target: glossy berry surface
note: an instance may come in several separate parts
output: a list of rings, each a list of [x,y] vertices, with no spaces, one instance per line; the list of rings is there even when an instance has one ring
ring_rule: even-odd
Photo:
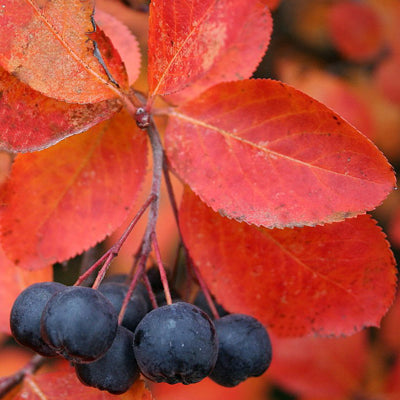
[[[118,317],[111,303],[98,291],[85,287],[68,287],[63,291],[56,294],[49,300],[43,312],[41,323],[41,331],[44,341],[59,354],[71,361],[79,363],[93,361],[101,357],[111,346],[116,334]]]
[[[112,345],[105,355],[98,360],[91,363],[75,365],[76,374],[82,383],[97,388],[101,390],[105,390],[113,394],[120,394],[127,391],[138,377],[140,373],[135,359],[133,347],[133,333],[124,327],[119,326],[114,340]]]
[[[15,339],[21,344],[31,349],[44,356],[57,356],[56,352],[45,343],[42,338],[40,328],[40,324],[42,313],[49,299],[56,293],[65,289],[67,287],[62,284],[54,282],[42,282],[33,284],[20,293],[13,305],[10,316],[10,325],[11,331]]]
[[[235,386],[249,377],[257,377],[264,373],[270,365],[272,357],[272,349],[270,339],[266,330],[261,323],[254,318],[248,315],[238,314],[231,314],[214,321],[219,341],[219,346],[218,357],[214,369],[210,375],[210,378],[222,386],[231,387]]]
[[[181,383],[187,384],[199,382],[210,373],[215,363],[218,351],[218,343],[213,323],[205,313],[196,306],[184,302],[180,302],[155,309],[146,315],[136,328],[134,340],[134,349],[137,362],[142,373],[148,378],[156,382],[166,382],[170,384]]]
[[[135,289],[126,308],[122,325],[133,332],[138,324],[148,311],[148,305],[141,292]],[[125,297],[129,289],[127,285],[115,282],[107,282],[100,285],[98,290],[111,302],[117,314],[119,314]]]

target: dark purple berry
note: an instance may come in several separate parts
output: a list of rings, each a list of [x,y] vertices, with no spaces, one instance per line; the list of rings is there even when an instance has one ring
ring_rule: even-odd
[[[129,278],[128,274],[114,274],[108,276],[104,279],[103,283],[109,283],[111,282],[123,284],[129,287]],[[136,293],[142,295],[147,305],[147,309],[148,311],[152,309],[153,307],[147,290],[144,284],[140,282],[135,286],[134,293]]]
[[[270,365],[272,357],[272,349],[270,339],[266,330],[262,324],[254,318],[248,315],[238,314],[231,314],[214,321],[219,342],[219,346],[218,357],[214,369],[210,375],[210,378],[222,386],[231,387],[235,386],[249,377],[257,377],[264,373]]]
[[[62,284],[54,282],[43,282],[33,284],[20,293],[13,305],[10,316],[10,325],[13,336],[19,343],[31,349],[44,356],[57,356],[56,352],[52,349],[43,341],[40,330],[40,324],[42,313],[49,299],[56,293],[65,289],[67,287]]]
[[[122,325],[133,332],[138,324],[148,311],[148,306],[140,291],[134,290],[134,291],[128,303],[122,323]],[[114,282],[105,282],[99,286],[99,290],[111,303],[115,309],[115,311],[119,314],[125,297],[129,289],[127,285]]]
[[[59,354],[69,360],[77,363],[94,361],[104,355],[111,346],[116,334],[118,317],[111,303],[98,291],[90,288],[72,286],[50,298],[43,312],[41,323],[41,331],[44,341]]]
[[[206,314],[196,306],[184,302],[180,302],[154,309],[143,318],[136,329],[134,337],[134,349],[137,362],[142,373],[148,378],[156,382],[166,382],[170,384],[181,383],[187,384],[199,382],[210,373],[215,363],[218,351],[218,344],[214,326],[212,322]]]
[[[76,374],[82,383],[97,388],[101,390],[105,390],[113,394],[121,394],[127,391],[139,376],[140,372],[135,359],[133,347],[133,333],[124,327],[119,326],[117,332],[116,336],[110,349],[99,360],[89,363],[75,365]]]

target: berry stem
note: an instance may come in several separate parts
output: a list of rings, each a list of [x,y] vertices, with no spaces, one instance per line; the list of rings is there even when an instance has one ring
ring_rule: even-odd
[[[155,233],[153,233],[152,236],[153,247],[155,254],[160,274],[161,281],[163,286],[167,304],[170,305],[172,304],[172,300],[169,287],[167,276],[162,262],[161,257],[160,251]]]
[[[219,315],[217,311],[211,295],[209,290],[197,267],[195,266],[188,253],[188,251],[184,243],[181,243],[187,262],[191,268],[188,270],[193,272],[206,298],[208,304],[215,319],[219,319]],[[163,167],[164,179],[165,179],[167,190],[175,218],[178,229],[182,238],[181,232],[180,232],[179,215],[176,199],[174,193],[172,184],[170,178],[168,167],[164,160]]]
[[[209,290],[199,270],[187,254],[187,259],[191,269],[194,273],[202,291],[203,291],[204,294],[208,304],[215,319],[219,319],[220,318]]]
[[[134,290],[145,269],[146,258],[142,255],[139,260],[139,262],[131,282],[127,293],[122,304],[118,319],[118,323],[121,324],[123,320],[127,306]]]
[[[94,271],[102,264],[104,264],[92,288],[97,288],[101,282],[111,262],[118,254],[122,246],[138,221],[142,216],[149,206],[156,200],[157,196],[151,193],[145,202],[132,220],[127,228],[116,243],[98,260],[83,274],[81,275],[75,283],[74,286],[78,286]]]
[[[142,278],[145,286],[149,295],[150,300],[154,309],[159,307],[158,306],[157,301],[149,279],[146,273],[144,273]]]
[[[170,202],[173,212],[178,229],[179,229],[179,216],[176,198],[174,192],[170,176],[168,165],[167,165],[165,157],[164,156],[163,169],[163,173]]]
[[[37,354],[37,355],[33,356],[31,360],[21,369],[14,374],[10,376],[0,379],[0,399],[4,396],[23,380],[26,375],[31,374],[37,371],[43,364],[46,360],[46,358],[41,356]]]
[[[119,322],[123,321],[124,314],[130,298],[138,281],[144,273],[147,260],[151,250],[152,244],[152,236],[155,232],[159,209],[159,202],[161,182],[164,158],[164,154],[163,149],[158,131],[152,119],[150,121],[147,131],[151,144],[153,159],[153,170],[152,183],[150,197],[154,197],[150,204],[147,226],[143,238],[139,260],[137,269],[131,282],[120,311],[119,318]]]

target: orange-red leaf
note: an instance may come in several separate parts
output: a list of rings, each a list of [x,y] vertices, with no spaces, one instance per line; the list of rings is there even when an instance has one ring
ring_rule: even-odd
[[[371,110],[371,103],[369,98],[358,93],[345,79],[322,70],[309,66],[306,69],[304,63],[299,59],[294,58],[290,61],[287,57],[279,61],[279,71],[280,79],[307,94],[326,105],[351,124],[370,139],[374,138],[376,128]]]
[[[400,70],[400,54],[398,55],[389,57],[380,64],[376,70],[374,75],[375,83],[378,88],[384,95],[384,96],[395,104],[400,105],[400,79],[398,78],[398,74]],[[399,31],[400,34],[400,28]]]
[[[79,103],[92,103],[108,99],[116,96],[116,91],[114,86],[110,81],[104,69],[94,54],[94,45],[91,39],[95,39],[102,54],[103,59],[113,77],[123,88],[127,88],[127,81],[126,72],[118,54],[103,33],[99,30],[94,34],[90,34],[93,30],[91,19],[93,12],[93,0],[72,0],[67,2],[62,0],[6,0],[1,3],[0,18],[0,65],[10,73],[36,90],[50,97],[65,101]]]
[[[73,368],[69,367],[59,371],[42,374],[26,376],[21,391],[13,400],[69,400],[73,399],[86,400],[111,400],[115,399],[126,400],[153,400],[152,395],[146,388],[142,380],[136,381],[129,391],[119,396],[104,392],[97,389],[85,386],[81,383],[76,376]]]
[[[123,60],[127,72],[129,84],[133,84],[139,76],[140,70],[141,55],[138,42],[126,25],[121,22],[109,14],[97,8],[95,16],[96,22],[104,32],[111,40]]]
[[[236,79],[241,76],[248,77],[257,65],[268,44],[271,31],[271,20],[267,9],[257,1],[245,2],[237,0],[195,0],[190,2],[183,0],[160,0],[150,4],[149,36],[149,88],[152,95],[173,93],[191,84],[209,71],[211,75],[203,81],[196,90],[200,90],[213,84],[225,80]]]
[[[146,137],[126,113],[118,113],[112,120],[101,123],[84,134],[73,136],[44,151],[20,155],[16,157],[9,180],[4,188],[3,199],[5,205],[2,215],[2,239],[7,255],[16,263],[26,268],[35,269],[54,262],[64,260],[90,247],[120,226],[126,217],[133,202],[137,196],[145,175],[147,152]]]
[[[378,15],[370,5],[362,2],[356,2],[345,0],[333,4],[329,14],[328,23],[333,42],[340,52],[347,58],[354,61],[368,61],[379,53],[384,43],[384,32],[381,20]]]
[[[279,339],[273,341],[274,358],[268,374],[274,381],[287,390],[306,398],[331,399],[347,399],[360,388],[362,379],[365,375],[368,352],[368,344],[366,332],[362,331],[355,335],[344,338],[319,338],[311,337],[307,338]]]
[[[232,0],[225,5],[226,19],[226,40],[218,55],[204,76],[196,80],[191,80],[191,77],[184,77],[189,80],[185,84],[191,83],[188,87],[167,98],[167,100],[179,104],[197,96],[206,89],[221,82],[249,78],[252,74],[266,51],[272,31],[272,18],[266,7],[257,1],[235,1],[234,5]],[[199,58],[194,62],[199,63]]]
[[[0,246],[0,332],[11,334],[9,323],[10,311],[15,300],[21,291],[31,284],[42,281],[52,281],[53,277],[52,268],[48,267],[39,271],[27,271],[14,265],[6,256],[2,248]]]
[[[304,94],[280,82],[269,80],[246,80],[220,84],[211,88],[195,99],[172,111],[166,133],[165,144],[171,168],[208,204],[215,210],[237,220],[268,227],[310,226],[327,222],[339,221],[372,209],[379,205],[395,185],[395,177],[388,162],[372,142],[325,106]]]
[[[162,384],[157,384],[153,385],[152,390],[154,397],[158,400],[219,400],[229,398],[229,400],[266,400],[265,394],[266,392],[266,384],[265,379],[250,379],[233,388],[229,388],[221,386],[215,383],[210,379],[207,378],[198,383],[189,385],[178,384],[174,385]]]
[[[273,230],[256,227],[224,218],[200,201],[193,193],[186,190],[180,210],[180,221],[183,238],[191,256],[200,269],[211,290],[222,304],[230,311],[251,314],[282,336],[304,335],[313,332],[323,335],[335,335],[350,334],[366,326],[377,326],[393,300],[396,281],[394,259],[384,235],[381,230],[367,214],[338,223],[323,226]]]
[[[29,87],[17,79],[0,67],[0,148],[11,152],[22,152],[38,150],[52,145],[68,136],[83,132],[101,121],[109,118],[121,108],[120,103],[113,99],[93,104],[70,104],[47,97]]]

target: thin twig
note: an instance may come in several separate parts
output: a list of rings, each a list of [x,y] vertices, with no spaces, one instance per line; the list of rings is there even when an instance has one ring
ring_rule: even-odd
[[[191,268],[195,275],[200,287],[204,294],[208,304],[215,319],[219,319],[220,317],[216,308],[210,292],[197,267],[189,257],[188,258],[188,264],[189,262]]]
[[[94,264],[82,275],[77,280],[74,285],[77,286],[81,284],[87,277],[101,265],[104,264],[96,279],[95,283],[93,284],[93,288],[97,288],[105,274],[111,262],[118,254],[122,246],[137,223],[149,206],[156,200],[156,196],[151,193],[145,202],[132,220],[127,228],[116,243]]]
[[[169,287],[167,276],[161,258],[160,250],[158,244],[156,237],[155,232],[153,232],[152,237],[153,246],[158,266],[161,280],[163,287],[167,304],[170,305],[172,304],[172,300]]]
[[[146,273],[144,273],[142,277],[143,281],[144,284],[148,292],[150,300],[152,304],[153,308],[158,308],[157,300],[153,290],[151,286],[151,283]]]
[[[182,241],[181,243],[189,268],[189,272],[193,272],[204,294],[208,304],[214,317],[218,320],[219,316],[213,300],[209,290],[200,272],[191,259],[185,245]],[[164,178],[166,183],[168,195],[175,218],[178,229],[180,233],[180,237],[182,238],[179,221],[179,214],[176,200],[173,189],[172,183],[170,179],[168,167],[164,159],[163,168]]]
[[[138,281],[141,277],[145,270],[146,263],[152,247],[152,234],[155,232],[159,209],[159,201],[164,154],[159,134],[152,118],[147,129],[147,131],[151,144],[153,159],[153,175],[150,196],[154,196],[154,200],[151,202],[149,212],[147,226],[143,238],[140,256],[137,269],[131,282],[120,311],[119,317],[119,321],[122,321],[126,308]]]

